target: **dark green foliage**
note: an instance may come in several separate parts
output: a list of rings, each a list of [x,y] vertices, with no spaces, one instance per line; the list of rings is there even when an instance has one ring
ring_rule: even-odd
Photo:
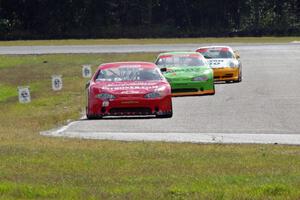
[[[295,35],[300,35],[300,1],[296,0],[288,0],[286,1],[276,0],[200,0],[101,0],[0,0],[0,39],[17,39],[82,38],[118,38],[167,37],[236,36],[249,36],[274,35],[278,36]]]

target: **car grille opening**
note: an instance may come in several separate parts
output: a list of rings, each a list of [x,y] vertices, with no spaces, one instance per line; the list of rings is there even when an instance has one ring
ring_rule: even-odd
[[[214,76],[214,79],[227,78],[232,78],[233,76],[233,74],[226,74],[223,76]]]
[[[229,78],[233,77],[233,74],[226,74],[226,75],[222,77],[226,78]]]
[[[119,94],[118,97],[122,98],[135,97],[142,97],[145,95],[143,94]]]
[[[193,88],[187,88],[183,89],[172,89],[172,93],[180,93],[193,92],[197,92],[200,90]]]
[[[115,116],[120,115],[150,115],[154,113],[152,113],[150,108],[142,107],[138,107],[136,108],[114,108],[110,109],[110,115],[117,115]]]

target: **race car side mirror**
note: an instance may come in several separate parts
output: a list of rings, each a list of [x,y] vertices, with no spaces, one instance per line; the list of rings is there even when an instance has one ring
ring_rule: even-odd
[[[85,89],[88,89],[90,85],[90,81],[88,81],[85,86]]]
[[[235,56],[238,60],[240,57],[240,55],[238,51],[234,51]]]
[[[162,73],[167,71],[167,68],[161,68],[160,70]]]

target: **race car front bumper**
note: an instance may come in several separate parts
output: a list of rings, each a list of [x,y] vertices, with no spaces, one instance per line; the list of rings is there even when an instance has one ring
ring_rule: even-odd
[[[176,92],[172,93],[172,95],[173,97],[186,96],[202,95],[210,95],[215,94],[215,90],[202,90],[204,91],[198,90],[200,91],[195,91],[194,93],[193,91],[187,92],[189,91],[183,92]]]
[[[89,101],[88,110],[88,114],[92,116],[98,117],[109,116],[126,116],[149,115],[163,115],[167,114],[172,113],[172,104],[171,95],[161,98],[152,99],[140,98],[117,98],[112,100],[106,101],[99,99],[94,98]]]
[[[213,79],[210,79],[210,80],[203,82],[192,81],[188,82],[182,82],[178,81],[174,82],[171,83],[172,91],[172,95],[173,97],[182,96],[204,95],[210,95],[215,94],[214,84]]]
[[[238,81],[239,79],[240,69],[238,68],[234,68],[227,67],[223,68],[213,68],[214,74],[214,80],[217,81]]]

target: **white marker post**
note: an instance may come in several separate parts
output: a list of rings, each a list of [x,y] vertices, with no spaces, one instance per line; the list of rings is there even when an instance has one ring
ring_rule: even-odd
[[[53,91],[58,91],[62,90],[63,86],[62,77],[61,75],[53,75],[52,78],[52,87]]]
[[[82,76],[85,78],[91,78],[92,76],[92,72],[91,65],[83,65],[82,68]]]
[[[31,101],[31,97],[30,93],[29,86],[19,86],[18,89],[19,102],[23,104],[30,103]]]

